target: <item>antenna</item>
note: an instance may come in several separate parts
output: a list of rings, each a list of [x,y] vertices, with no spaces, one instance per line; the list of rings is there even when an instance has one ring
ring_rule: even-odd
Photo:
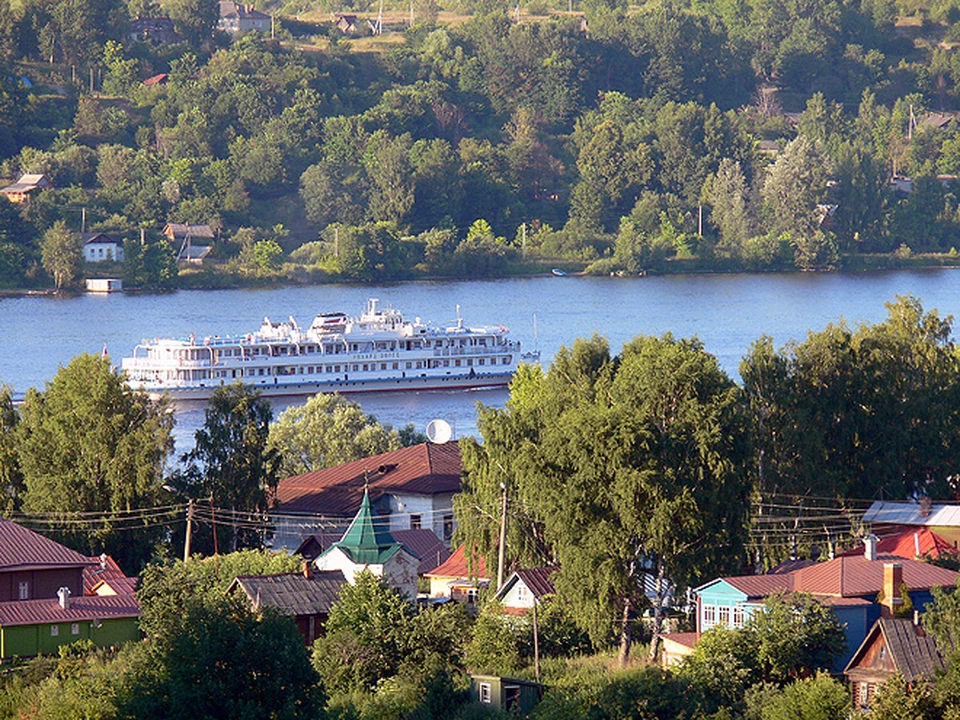
[[[426,434],[429,441],[434,444],[443,444],[449,441],[452,437],[452,429],[449,423],[442,419],[434,419],[428,423],[426,430]]]
[[[376,26],[374,34],[377,35],[382,35],[382,18],[383,4],[383,0],[380,0],[378,16],[376,23]]]

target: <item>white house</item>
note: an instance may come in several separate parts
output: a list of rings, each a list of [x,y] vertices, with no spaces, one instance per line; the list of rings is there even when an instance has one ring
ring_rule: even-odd
[[[555,589],[550,578],[557,567],[538,567],[540,568],[522,569],[513,572],[493,598],[501,604],[505,614],[516,615],[527,615],[535,605],[539,605],[544,597],[555,594]]]
[[[353,584],[358,573],[367,570],[410,599],[416,599],[419,558],[394,539],[379,518],[375,518],[371,510],[369,494],[365,492],[360,509],[341,539],[317,557],[314,563],[318,571],[340,571],[349,583]]]
[[[95,263],[109,261],[123,262],[124,256],[122,242],[118,242],[101,232],[83,234],[83,252],[85,263]]]

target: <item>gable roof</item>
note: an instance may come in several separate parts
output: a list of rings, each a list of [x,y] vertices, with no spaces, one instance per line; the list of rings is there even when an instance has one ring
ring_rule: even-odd
[[[430,572],[425,573],[425,577],[442,578],[476,578],[480,580],[489,580],[485,566],[485,562],[482,556],[475,556],[473,564],[473,572],[469,571],[465,550],[465,545],[461,544],[446,561]]]
[[[83,555],[39,534],[6,519],[0,518],[0,570],[15,570],[74,567],[81,568],[94,562]]]
[[[354,515],[360,506],[365,486],[369,488],[371,500],[375,502],[385,494],[403,494],[424,495],[453,494],[460,491],[461,460],[458,442],[448,442],[443,444],[423,443],[337,466],[283,479],[279,482],[275,496],[274,508],[286,513],[314,514],[341,517]]]
[[[355,564],[384,564],[403,547],[395,540],[387,529],[385,520],[374,520],[370,505],[369,493],[365,491],[360,509],[341,539],[321,554],[324,556],[334,548],[341,549]]]
[[[163,229],[162,234],[170,239],[181,239],[187,237],[188,233],[191,239],[204,238],[215,239],[215,234],[209,225],[203,224],[179,223],[168,223]]]
[[[116,562],[111,556],[105,554],[98,557],[85,557],[89,564],[83,568],[83,575],[84,595],[92,595],[97,585],[105,581],[120,581],[128,579]]]
[[[141,610],[134,594],[110,596],[85,596],[70,598],[68,609],[63,609],[58,598],[33,600],[0,602],[0,626],[4,627],[65,622],[75,622],[140,617]]]
[[[346,581],[342,571],[314,572],[308,577],[302,573],[291,573],[257,576],[237,576],[228,589],[228,593],[233,591],[238,587],[245,593],[256,611],[265,606],[275,608],[281,612],[295,616],[328,614],[332,605],[339,599],[341,588]]]
[[[923,556],[936,557],[945,554],[956,554],[957,550],[947,540],[925,527],[909,528],[882,538],[877,542],[876,548],[878,553],[888,554],[910,559]],[[841,554],[841,556],[854,556],[863,554],[863,548],[854,548]]]
[[[880,618],[874,624],[844,670],[845,674],[858,666],[867,651],[881,634],[896,669],[909,683],[919,678],[933,679],[937,671],[943,669],[944,661],[936,646],[933,637],[927,635],[909,619],[895,618]]]
[[[89,232],[82,235],[82,242],[85,244],[93,244],[97,243],[108,244],[118,244],[118,242],[103,232]]]
[[[43,174],[22,174],[16,183],[5,187],[0,191],[4,192],[15,193],[28,192],[35,189],[51,187],[51,184]]]
[[[894,555],[877,553],[877,560],[867,560],[861,551],[859,555],[843,556],[786,573],[774,575],[751,575],[720,578],[697,588],[697,593],[719,582],[724,582],[745,594],[748,599],[760,599],[778,592],[804,592],[818,596],[828,596],[833,599],[832,604],[838,604],[837,599],[850,599],[875,595],[882,590],[884,581],[884,564],[894,562],[902,566],[903,580],[911,590],[926,590],[936,586],[946,587],[954,585],[958,572],[919,561]]]
[[[536,600],[556,593],[555,589],[550,577],[558,568],[554,566],[524,569],[520,569],[512,573],[495,595],[498,600],[502,600],[517,582],[521,582],[531,593]]]

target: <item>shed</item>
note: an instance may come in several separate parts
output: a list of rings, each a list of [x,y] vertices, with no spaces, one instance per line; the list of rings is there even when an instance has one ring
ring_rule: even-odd
[[[471,699],[482,704],[489,705],[498,710],[513,712],[521,716],[526,716],[535,708],[542,698],[544,687],[541,683],[515,678],[496,676],[472,674],[470,678],[471,684]]]

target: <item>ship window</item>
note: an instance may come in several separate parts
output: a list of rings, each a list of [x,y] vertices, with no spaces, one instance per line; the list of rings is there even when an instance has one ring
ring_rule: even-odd
[[[412,363],[408,361],[408,362],[405,363],[405,365],[407,369],[411,369],[412,367]]]
[[[460,367],[461,365],[461,361],[460,359],[456,359],[455,361],[455,365],[456,367]]]
[[[381,363],[381,370],[386,370],[387,368],[387,364],[385,363]]]
[[[473,364],[473,360],[472,358],[468,358],[466,361],[466,365],[468,366],[472,366]]]
[[[264,369],[262,368],[260,368],[258,374],[262,376],[263,374],[264,376]]]
[[[369,367],[367,363],[363,364],[363,371],[368,371],[369,369]]]
[[[356,364],[355,363],[352,367],[353,372],[354,371],[358,371],[358,367],[360,367]]]
[[[417,361],[416,364],[416,369],[421,369],[422,367],[422,363],[421,361]]]
[[[443,362],[443,366],[445,367],[449,367],[450,365],[450,361],[448,360],[444,360]]]
[[[481,365],[485,365],[485,359],[482,358],[478,360],[478,364]]]
[[[334,368],[334,372],[340,373],[340,365],[335,365]]]
[[[392,369],[397,370],[395,369],[399,369],[399,363],[397,362],[393,362],[392,365]]]
[[[503,358],[502,364],[509,364],[511,360],[511,356],[507,356]]]

